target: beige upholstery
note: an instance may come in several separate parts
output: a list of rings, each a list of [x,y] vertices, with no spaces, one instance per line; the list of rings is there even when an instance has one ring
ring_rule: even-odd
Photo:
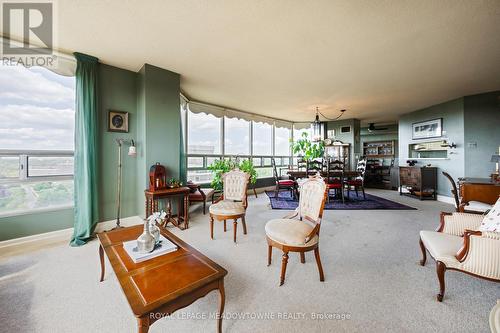
[[[493,308],[490,313],[489,324],[490,322],[490,328],[492,333],[500,333],[500,300],[497,300],[497,303]]]
[[[483,220],[484,216],[476,214],[464,213],[454,213],[451,215],[444,215],[444,223],[445,221],[443,232],[452,235],[463,236],[465,230],[477,230],[481,224]]]
[[[426,248],[434,259],[440,261],[447,262],[455,260],[455,256],[462,246],[463,244],[463,238],[461,237],[440,232],[432,231],[420,231],[420,237]]]
[[[223,200],[211,205],[209,208],[209,212],[214,215],[223,216],[240,215],[245,213],[245,207],[244,207],[242,202],[236,202],[228,200]]]
[[[300,184],[300,196],[298,210],[299,217],[302,219],[308,217],[314,220],[318,220],[323,201],[324,196],[326,188],[326,185],[321,177],[312,177]]]
[[[463,208],[466,210],[470,211],[481,212],[483,213],[492,208],[493,206],[489,204],[477,201],[471,201]]]
[[[318,242],[318,236],[316,235],[308,242],[306,244],[306,238],[313,229],[314,226],[310,223],[304,221],[289,219],[273,219],[266,223],[265,230],[267,236],[276,242],[287,245],[294,246],[307,246],[312,245]]]
[[[249,174],[238,169],[236,169],[226,173],[222,176],[223,184],[223,195],[225,200],[245,201],[246,195],[247,186],[250,176]]]

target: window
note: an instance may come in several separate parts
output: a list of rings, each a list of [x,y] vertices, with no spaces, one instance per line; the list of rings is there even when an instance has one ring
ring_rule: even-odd
[[[278,156],[289,156],[290,154],[290,140],[291,128],[289,127],[283,127],[275,125],[275,155]]]
[[[224,117],[224,149],[225,155],[250,155],[249,136],[250,138],[250,122],[243,119],[232,118]]]
[[[75,77],[65,77],[39,67],[26,68],[22,66],[2,63],[0,67],[0,215],[7,216],[23,212],[29,212],[43,208],[67,207],[73,205],[73,170],[75,91]]]
[[[253,131],[253,155],[272,155],[272,125],[265,123],[258,122],[252,121]]]
[[[251,159],[256,169],[258,178],[273,177],[273,170],[271,166],[271,156],[275,157],[278,168],[285,168],[290,164],[291,158],[290,139],[292,131],[292,123],[277,120],[270,124],[266,122],[252,121],[239,118],[235,113],[225,113],[219,108],[204,107],[197,103],[195,113],[188,108],[187,113],[183,115],[183,122],[187,128],[183,133],[187,133],[187,154],[186,158],[187,166],[187,179],[197,183],[209,183],[213,178],[212,172],[207,169],[216,159],[224,158],[238,155],[240,162],[244,159]],[[308,132],[310,123],[304,124]],[[217,117],[206,112],[215,112]]]
[[[307,133],[308,134],[308,138],[311,139],[311,131],[310,124],[294,124],[293,127],[293,140],[295,141],[301,138],[303,133]]]
[[[188,112],[188,149],[187,147],[188,154],[193,154],[208,155],[221,154],[221,119],[209,114]]]

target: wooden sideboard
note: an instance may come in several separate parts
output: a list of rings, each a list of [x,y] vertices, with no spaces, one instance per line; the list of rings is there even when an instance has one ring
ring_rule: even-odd
[[[495,182],[490,179],[492,178],[459,178],[460,208],[461,210],[465,209],[466,205],[471,201],[476,201],[492,205],[494,205],[498,199],[500,195],[500,183]]]
[[[399,167],[399,187],[400,195],[407,195],[419,198],[421,200],[429,199],[433,200],[437,200],[437,167],[405,167]],[[403,186],[409,191],[407,193],[403,192]]]

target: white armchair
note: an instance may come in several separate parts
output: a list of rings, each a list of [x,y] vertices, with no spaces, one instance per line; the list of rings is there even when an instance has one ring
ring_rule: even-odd
[[[226,220],[233,219],[233,235],[234,241],[236,244],[237,224],[237,220],[241,219],[243,227],[243,233],[247,235],[247,231],[245,217],[247,205],[247,188],[250,177],[249,174],[238,169],[233,170],[222,175],[223,187],[223,195],[209,207],[211,239],[213,238],[214,219],[220,221],[224,221],[224,232],[226,232]]]
[[[486,217],[481,215],[464,213],[441,213],[441,222],[439,228],[435,231],[420,231],[420,246],[422,254],[421,266],[425,265],[427,251],[436,262],[436,266],[440,289],[436,299],[441,302],[444,296],[445,288],[445,282],[444,278],[446,270],[454,270],[463,272],[476,277],[498,282],[500,281],[500,233],[491,231],[484,231],[485,220],[498,218],[498,213],[493,210]],[[500,206],[499,201],[495,207]]]

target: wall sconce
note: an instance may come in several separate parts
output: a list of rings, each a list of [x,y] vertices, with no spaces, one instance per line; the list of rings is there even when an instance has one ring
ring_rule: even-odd
[[[441,147],[445,147],[453,149],[453,148],[457,148],[456,142],[455,144],[454,142],[448,143],[448,141],[444,141],[441,145]]]

